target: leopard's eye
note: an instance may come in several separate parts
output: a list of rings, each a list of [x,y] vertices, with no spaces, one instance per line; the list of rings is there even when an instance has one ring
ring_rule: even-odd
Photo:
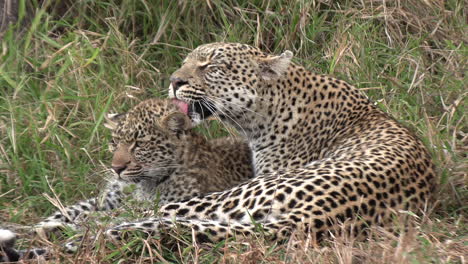
[[[232,68],[230,64],[218,63],[212,63],[208,65],[207,66],[207,70],[210,71],[218,71],[216,70],[224,71],[224,70]]]
[[[208,66],[211,66],[209,62],[206,62],[198,64],[198,69],[200,70],[204,70],[208,68]]]

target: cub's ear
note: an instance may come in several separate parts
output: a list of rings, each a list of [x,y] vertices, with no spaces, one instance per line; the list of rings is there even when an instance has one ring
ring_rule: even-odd
[[[188,116],[186,114],[179,112],[174,112],[162,118],[161,123],[162,127],[172,132],[177,133],[183,132],[190,129],[192,127],[192,123]]]
[[[270,80],[275,80],[281,77],[287,70],[290,64],[293,54],[291,51],[287,50],[279,56],[270,56],[266,58],[259,59],[260,73],[261,77],[265,80],[269,81]]]
[[[119,114],[115,113],[113,114],[109,114],[105,115],[105,121],[104,126],[109,129],[112,130],[116,129],[117,126],[119,122],[124,120],[126,118],[127,114],[128,113],[123,113]]]

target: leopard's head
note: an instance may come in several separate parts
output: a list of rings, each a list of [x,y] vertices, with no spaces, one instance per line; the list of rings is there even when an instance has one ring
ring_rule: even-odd
[[[123,114],[109,115],[105,126],[112,130],[112,141],[110,145],[110,150],[113,154],[112,163],[112,168],[118,175],[121,180],[133,182],[138,182],[144,180],[161,181],[168,177],[170,174],[178,165],[176,161],[177,150],[186,138],[180,137],[192,128],[192,123],[186,114],[182,113],[177,105],[171,100],[150,99],[142,102],[133,108],[128,112]]]
[[[169,97],[178,98],[180,104],[185,104],[186,112],[196,124],[212,115],[230,123],[235,126],[244,116],[257,110],[260,94],[264,94],[263,89],[268,89],[268,85],[275,85],[274,82],[285,76],[292,57],[292,52],[287,51],[280,55],[269,55],[254,47],[243,44],[233,43],[213,43],[200,46],[188,54],[181,67],[172,74],[169,90]]]

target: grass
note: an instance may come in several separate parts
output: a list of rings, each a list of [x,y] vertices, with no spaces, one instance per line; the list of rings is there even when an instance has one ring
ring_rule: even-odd
[[[421,137],[432,153],[439,172],[439,191],[435,194],[436,204],[423,217],[415,219],[416,227],[397,236],[376,229],[369,241],[358,242],[346,237],[335,239],[319,247],[297,233],[286,245],[262,241],[261,237],[209,246],[192,243],[190,237],[175,233],[174,245],[168,246],[159,240],[136,239],[124,249],[103,246],[96,250],[85,250],[76,256],[56,255],[63,262],[82,263],[115,262],[121,258],[150,263],[150,255],[158,262],[299,263],[465,263],[468,257],[468,229],[466,219],[468,210],[467,171],[466,69],[467,65],[466,3],[461,0],[433,1],[411,0],[382,1],[378,0],[317,1],[217,1],[126,0],[94,1],[20,1],[20,16],[23,20],[2,33],[0,59],[0,220],[27,225],[56,210],[44,194],[59,198],[62,203],[68,204],[97,194],[104,181],[100,172],[108,164],[110,155],[106,149],[110,134],[101,126],[105,112],[122,112],[146,97],[164,96],[169,77],[189,51],[201,44],[216,41],[245,42],[276,54],[288,49],[295,53],[295,61],[317,72],[329,74],[348,81],[364,91],[384,109],[413,130]],[[203,132],[211,136],[223,135],[219,126],[214,124]],[[155,243],[155,249],[148,250],[149,243]]]

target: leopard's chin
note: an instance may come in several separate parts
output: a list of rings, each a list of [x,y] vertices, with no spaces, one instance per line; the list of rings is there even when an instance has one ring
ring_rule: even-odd
[[[189,105],[189,116],[191,116],[195,114],[201,119],[199,120],[205,120],[212,116],[215,110],[215,106],[212,104],[205,102],[194,102]]]

